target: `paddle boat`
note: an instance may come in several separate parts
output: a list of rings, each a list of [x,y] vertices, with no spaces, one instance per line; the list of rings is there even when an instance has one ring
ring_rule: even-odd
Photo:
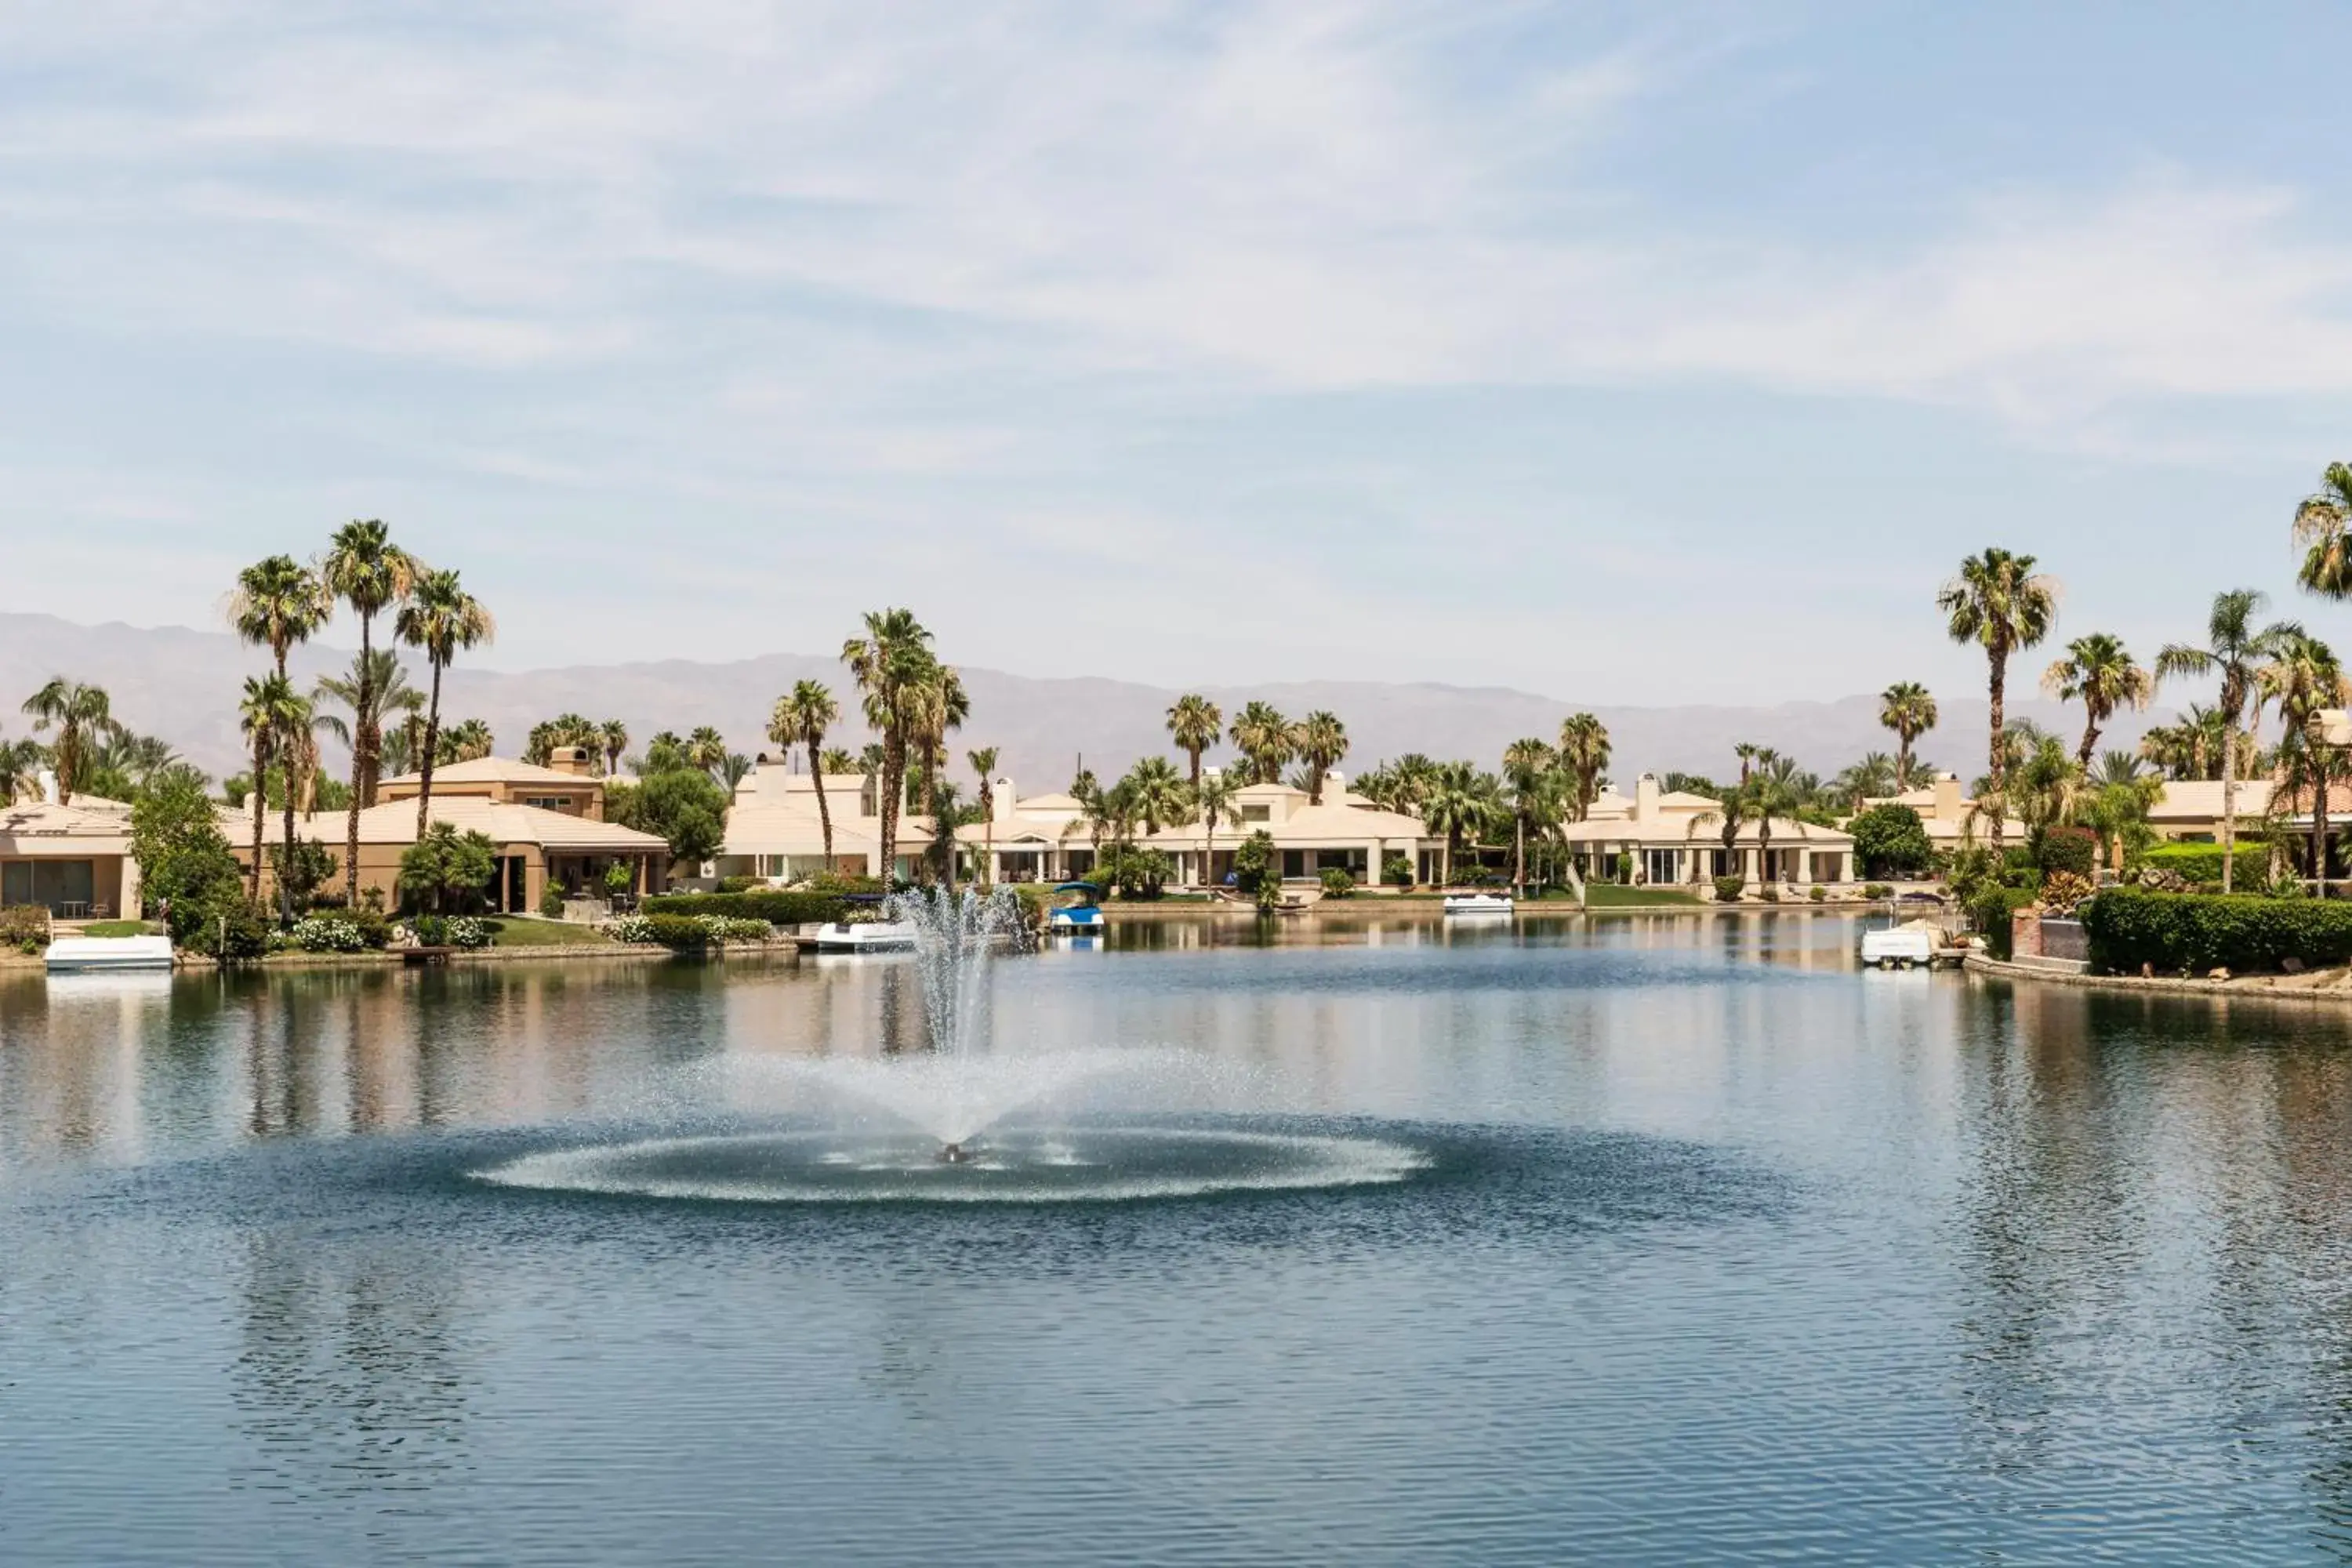
[[[46,967],[48,973],[151,972],[169,972],[174,964],[171,939],[162,936],[134,936],[115,938],[64,937],[52,941],[46,952]]]
[[[861,908],[869,918],[826,922],[819,927],[810,943],[820,953],[844,953],[908,951],[916,947],[916,927],[911,921],[889,919],[887,903],[877,895],[852,895],[847,901]]]
[[[1515,901],[1507,895],[1486,893],[1447,894],[1443,902],[1443,912],[1445,917],[1475,916],[1510,917],[1515,913]]]
[[[1088,882],[1072,881],[1055,888],[1046,918],[1046,927],[1049,933],[1058,935],[1097,934],[1105,928],[1104,912],[1100,907],[1101,889]]]

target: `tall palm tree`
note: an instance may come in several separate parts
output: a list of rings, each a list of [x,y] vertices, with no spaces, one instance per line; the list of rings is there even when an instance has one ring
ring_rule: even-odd
[[[816,760],[820,775],[841,775],[859,771],[859,759],[845,747],[825,747]]]
[[[387,526],[379,520],[354,520],[337,531],[318,566],[319,580],[333,599],[348,605],[359,619],[362,641],[356,666],[359,684],[352,704],[353,710],[352,798],[346,821],[345,893],[351,907],[358,907],[359,816],[363,807],[373,805],[381,750],[380,708],[373,688],[373,621],[377,615],[405,599],[422,568],[421,563],[390,542]]]
[[[2296,574],[2300,586],[2326,597],[2340,600],[2352,595],[2352,465],[2335,461],[2325,469],[2320,489],[2299,504],[2294,521],[2294,538],[2306,552]]]
[[[598,749],[603,759],[604,773],[609,776],[619,773],[622,757],[626,753],[630,737],[625,723],[616,719],[604,721],[598,728]]]
[[[978,779],[977,802],[983,827],[984,845],[977,879],[984,889],[993,884],[993,826],[995,819],[994,775],[1000,755],[996,747],[969,749],[966,759]]]
[[[2266,596],[2255,589],[2237,589],[2216,594],[2210,611],[2207,646],[2168,645],[2159,653],[2155,668],[2158,679],[2219,675],[2220,685],[2218,708],[2221,724],[2221,777],[2223,802],[2223,892],[2232,890],[2238,767],[2237,724],[2257,689],[2257,667],[2279,649],[2289,637],[2302,635],[2300,627],[2285,622],[2257,629],[2254,622],[2267,605]]]
[[[1189,784],[1196,790],[1202,782],[1202,754],[1218,742],[1223,720],[1220,708],[1202,694],[1188,693],[1181,696],[1166,713],[1167,728],[1178,747],[1187,752],[1190,763]]]
[[[1575,783],[1575,820],[1585,821],[1596,795],[1600,777],[1612,757],[1612,743],[1607,729],[1596,716],[1589,712],[1575,713],[1563,721],[1559,736],[1559,759]]]
[[[289,681],[289,653],[293,644],[308,640],[331,616],[334,600],[317,574],[285,554],[278,554],[243,569],[229,599],[228,619],[242,641],[271,648],[276,679]],[[285,777],[283,830],[286,844],[294,843],[297,763],[315,771],[316,749],[310,721],[310,706],[289,686],[284,695],[303,707],[303,722],[294,729],[280,728],[274,742]],[[260,858],[258,813],[257,805],[255,896],[257,900]],[[256,796],[264,795],[262,769],[256,764]],[[281,897],[281,915],[290,916],[290,896]]]
[[[1297,730],[1269,703],[1255,700],[1248,702],[1232,722],[1229,738],[1242,755],[1250,784],[1278,783],[1282,768],[1297,753]]]
[[[2056,614],[2059,587],[2053,579],[2035,574],[2036,557],[1990,546],[1979,554],[1963,559],[1958,574],[1939,590],[1936,605],[1947,617],[1948,633],[1954,642],[1981,646],[1988,659],[1990,715],[1989,751],[1992,793],[2000,795],[2005,783],[2004,731],[2007,664],[2011,654],[2035,647],[2046,637]],[[2003,814],[1994,812],[1990,842],[1996,858],[2002,849]]]
[[[1893,684],[1881,694],[1879,723],[1895,733],[1899,742],[1896,756],[1896,788],[1898,793],[1911,788],[1914,742],[1937,725],[1938,715],[1934,698],[1923,684],[1909,681]]]
[[[313,708],[288,677],[273,673],[257,683],[248,678],[239,716],[256,742],[256,781],[263,781],[268,754],[278,755],[283,790],[284,836],[278,889],[280,919],[289,923],[293,920],[292,892],[282,871],[291,861],[299,762],[312,733]],[[258,900],[258,879],[262,850],[262,799],[267,790],[257,782],[254,837],[255,862],[253,897]]]
[[[694,729],[686,739],[686,762],[688,766],[718,775],[724,767],[728,754],[728,748],[724,739],[715,727],[705,725]]]
[[[1203,778],[1193,793],[1193,805],[1203,825],[1203,847],[1200,881],[1204,888],[1213,885],[1213,838],[1221,817],[1237,831],[1241,825],[1238,794],[1240,786],[1222,773]]]
[[[2079,765],[2087,770],[2095,752],[2101,727],[2120,706],[2145,709],[2154,694],[2155,681],[2149,671],[2135,664],[2122,640],[2112,634],[2092,632],[2069,643],[2065,657],[2052,663],[2042,679],[2043,689],[2063,701],[2080,700],[2085,707],[2086,725],[2076,755]]]
[[[1768,889],[1771,884],[1769,852],[1775,819],[1791,819],[1804,802],[1798,767],[1793,758],[1783,757],[1771,748],[1759,748],[1754,752],[1746,784],[1741,786],[1746,814],[1758,827],[1758,883]]]
[[[0,738],[0,809],[5,809],[37,784],[38,771],[47,759],[47,751],[37,742],[27,739],[11,742]]]
[[[273,742],[280,728],[275,706],[279,689],[291,693],[282,676],[246,677],[239,710],[240,730],[252,745],[253,811],[248,899],[258,903],[268,806],[266,783]],[[289,804],[292,794],[289,770],[286,793]]]
[[[394,633],[402,641],[425,652],[432,674],[421,742],[417,748],[420,776],[417,802],[417,832],[421,839],[427,826],[434,771],[440,738],[439,713],[443,672],[458,652],[488,643],[495,636],[495,621],[486,607],[463,588],[458,572],[446,569],[423,572],[415,580],[409,600],[399,608]]]
[[[881,754],[878,776],[882,872],[886,886],[892,875],[908,741],[908,691],[928,679],[935,660],[930,651],[931,635],[907,609],[888,608],[865,614],[865,636],[845,640],[841,657],[860,690],[866,726],[880,738]]]
[[[441,733],[440,743],[443,760],[453,763],[476,760],[489,756],[494,749],[494,737],[486,722],[478,719],[467,719],[452,725]]]
[[[1898,763],[1883,752],[1871,752],[1831,781],[1830,791],[1835,796],[1838,805],[1848,811],[1860,811],[1863,800],[1888,795],[1899,792],[1901,776]]]
[[[1131,810],[1149,833],[1156,834],[1162,827],[1184,819],[1190,814],[1189,788],[1165,757],[1150,756],[1138,760],[1122,782],[1128,789]]]
[[[111,716],[110,697],[102,688],[56,676],[23,703],[22,711],[35,720],[32,728],[37,733],[55,726],[58,736],[50,750],[51,764],[57,777],[59,804],[68,804],[84,770],[88,748],[121,729]]]
[[[1491,821],[1491,797],[1472,763],[1459,761],[1440,764],[1433,774],[1423,802],[1423,823],[1447,841],[1444,879],[1451,886],[1454,866],[1465,845],[1482,837]]]
[[[1525,896],[1528,830],[1532,823],[1539,822],[1557,797],[1559,758],[1553,748],[1538,738],[1523,738],[1507,745],[1502,755],[1502,776],[1511,803],[1514,832],[1514,889],[1516,897]]]
[[[805,745],[819,810],[824,864],[829,874],[834,868],[834,841],[824,783],[824,741],[830,727],[839,720],[839,705],[826,686],[814,679],[798,680],[791,692],[778,699],[772,711],[768,737],[788,753],[794,744]]]
[[[2281,762],[2293,784],[2310,789],[2313,800],[2310,858],[2311,875],[2321,881],[2323,897],[2328,864],[2327,845],[2330,783],[2341,769],[2322,731],[2320,714],[2352,701],[2352,684],[2328,644],[2306,635],[2298,634],[2282,637],[2270,660],[2258,670],[2257,703],[2275,702],[2284,725]]]
[[[1324,782],[1329,770],[1348,755],[1349,741],[1342,721],[1329,710],[1316,710],[1308,714],[1298,726],[1296,737],[1297,754],[1307,769],[1309,804],[1321,805]]]

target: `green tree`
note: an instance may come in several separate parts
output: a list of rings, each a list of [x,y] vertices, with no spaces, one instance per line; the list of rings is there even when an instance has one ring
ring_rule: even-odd
[[[417,811],[418,834],[424,835],[428,820],[434,773],[440,739],[440,706],[443,673],[459,651],[488,644],[495,637],[495,623],[488,610],[463,588],[457,570],[426,570],[415,578],[410,597],[398,610],[394,632],[402,641],[423,651],[428,660],[430,685],[421,744],[416,748],[420,775]]]
[[[228,602],[228,619],[239,638],[248,644],[270,648],[275,676],[292,693],[289,666],[289,649],[323,628],[331,614],[334,601],[317,574],[287,554],[275,554],[242,570]],[[300,734],[282,729],[263,739],[282,756],[290,774],[300,764],[315,770],[316,751],[306,711]],[[293,841],[296,790],[285,790],[282,829],[286,842]],[[266,792],[257,788],[255,877],[259,876],[260,815]],[[257,764],[256,780],[263,778],[264,771]]]
[[[34,719],[33,731],[42,733],[54,726],[58,733],[50,750],[51,765],[57,776],[59,803],[68,805],[81,780],[89,746],[121,729],[111,716],[110,697],[102,688],[58,677],[52,679],[24,703],[22,710]]]
[[[1558,755],[1550,746],[1538,738],[1524,738],[1509,744],[1503,752],[1501,777],[1511,809],[1514,833],[1514,896],[1525,897],[1528,837],[1530,826],[1547,824],[1559,801]]]
[[[2294,539],[2305,552],[2297,570],[2297,584],[2308,591],[2336,601],[2352,595],[2352,465],[2336,461],[2326,468],[2319,489],[2299,504],[2294,521]]]
[[[427,909],[437,915],[455,906],[459,913],[480,908],[487,889],[497,870],[496,844],[484,834],[470,830],[461,831],[446,821],[433,824],[400,857],[396,888],[410,909]]]
[[[881,746],[877,780],[882,874],[886,886],[893,877],[898,824],[904,785],[914,692],[930,679],[935,659],[930,648],[932,636],[908,610],[893,607],[864,616],[865,636],[845,640],[841,657],[861,695],[863,717]]]
[[[2077,762],[2086,771],[2092,763],[2102,726],[2121,706],[2146,709],[2155,691],[2155,679],[2148,670],[2136,664],[2120,638],[2106,633],[2089,633],[2068,645],[2065,657],[2052,663],[2042,677],[2042,689],[2061,700],[2082,700],[2087,720],[2077,754]]]
[[[2269,659],[2257,672],[2256,712],[2263,703],[2275,703],[2285,728],[2279,760],[2289,802],[2307,792],[2313,803],[2309,845],[2311,875],[2324,883],[2327,875],[2328,789],[2339,771],[2334,749],[2326,743],[2321,715],[2352,701],[2352,685],[2328,645],[2300,631],[2281,636]]]
[[[27,739],[10,741],[0,739],[0,809],[4,809],[37,787],[38,772],[47,759],[47,751],[37,742]]]
[[[713,726],[698,726],[687,738],[686,748],[688,764],[718,777],[729,753],[725,740]]]
[[[1324,782],[1329,770],[1346,756],[1349,743],[1343,725],[1337,716],[1326,710],[1310,712],[1299,724],[1296,737],[1297,754],[1307,770],[1309,804],[1321,805]]]
[[[2259,628],[2254,624],[2267,605],[2266,596],[2255,589],[2237,589],[2216,594],[2209,614],[2207,646],[2167,645],[2158,656],[2157,678],[2218,676],[2221,741],[2221,766],[2223,799],[2222,880],[2224,894],[2232,890],[2236,829],[2237,732],[2239,721],[2257,690],[2258,666],[2273,655],[2288,637],[2302,635],[2300,627],[2287,622]]]
[[[1000,760],[996,747],[970,749],[966,757],[978,780],[978,807],[984,832],[983,850],[978,865],[978,879],[984,889],[993,882],[993,828],[995,818],[994,774]]]
[[[1234,872],[1237,890],[1254,895],[1261,910],[1269,909],[1278,900],[1281,878],[1279,853],[1269,832],[1260,828],[1244,838],[1234,853]]]
[[[1190,813],[1190,791],[1165,757],[1149,756],[1139,760],[1122,780],[1134,817],[1142,823],[1148,834],[1156,834],[1160,828],[1187,819]]]
[[[835,870],[834,840],[824,779],[824,742],[828,731],[841,717],[838,704],[827,686],[812,679],[797,681],[791,692],[778,699],[772,710],[767,737],[788,753],[795,744],[805,745],[819,812],[823,848],[827,873]]]
[[[667,842],[674,859],[696,865],[716,855],[724,842],[724,824],[728,802],[725,791],[707,772],[688,767],[644,775],[635,786],[608,786],[608,816],[620,825],[659,836]]]
[[[229,957],[259,940],[257,916],[243,890],[244,879],[200,778],[167,771],[131,807],[130,851],[142,871],[144,899],[161,911],[175,944]],[[219,937],[226,923],[231,938],[225,945]]]
[[[272,875],[281,891],[283,904],[291,910],[309,908],[318,889],[331,881],[339,867],[335,858],[316,839],[295,839],[290,855],[285,843],[268,846],[268,858]]]
[[[1466,844],[1481,839],[1495,820],[1497,792],[1491,777],[1480,774],[1470,763],[1458,761],[1438,765],[1433,773],[1423,805],[1425,826],[1446,838],[1445,880],[1453,882],[1454,866]]]
[[[1885,753],[1872,752],[1841,773],[1828,786],[1842,810],[1861,811],[1864,800],[1891,795],[1900,792],[1900,765]]]
[[[1846,830],[1853,837],[1855,857],[1865,877],[1908,879],[1924,873],[1933,862],[1933,848],[1917,812],[1908,806],[1888,803],[1861,811],[1849,821]]]
[[[1589,712],[1575,713],[1562,722],[1558,751],[1559,762],[1574,784],[1574,820],[1585,821],[1598,792],[1601,776],[1611,762],[1612,743],[1608,730],[1596,716]]]
[[[1984,650],[1988,661],[1990,713],[1989,749],[1993,793],[2001,794],[2005,782],[2003,748],[2007,664],[2011,654],[2040,645],[2056,615],[2058,585],[2052,578],[2035,574],[2036,558],[1990,546],[1978,555],[1963,559],[1958,574],[1937,593],[1937,606],[1947,617],[1947,633],[1955,643],[1978,645]],[[1992,818],[1990,846],[1998,858],[2002,839],[2002,816],[1997,812]]]
[[[297,692],[289,678],[273,673],[262,678],[247,678],[239,708],[240,729],[253,746],[255,778],[266,778],[272,755],[285,744],[287,736],[307,729],[310,721],[310,704]],[[267,813],[266,789],[254,790],[250,898],[257,904],[264,855],[264,827]],[[280,886],[281,915],[290,920],[292,906],[290,895]],[[288,791],[288,842],[291,842],[291,790]]]
[[[443,764],[477,760],[491,755],[494,748],[494,736],[486,722],[478,719],[467,719],[447,727],[440,735],[436,760]]]
[[[630,739],[626,725],[617,719],[604,721],[598,727],[596,752],[603,761],[603,772],[608,776],[617,774]]]
[[[1241,825],[1238,794],[1240,786],[1221,773],[1205,777],[1192,793],[1194,807],[1203,826],[1203,850],[1200,869],[1202,887],[1213,885],[1213,843],[1220,819],[1237,830]]]
[[[318,571],[321,584],[333,599],[350,606],[361,624],[361,647],[354,667],[357,679],[351,704],[353,710],[352,796],[348,810],[344,861],[347,901],[358,907],[359,811],[374,804],[382,749],[381,707],[374,686],[373,625],[376,616],[407,598],[422,564],[390,542],[387,526],[379,520],[354,520],[335,531]]]
[[[1297,753],[1297,731],[1279,711],[1266,702],[1255,700],[1247,703],[1233,721],[1229,739],[1241,754],[1248,784],[1279,783],[1282,768]]]
[[[1909,790],[1912,782],[1913,747],[1917,738],[1935,727],[1938,717],[1935,700],[1924,686],[1916,682],[1899,682],[1887,688],[1880,697],[1879,723],[1897,735],[1896,791]]]
[[[921,760],[926,804],[933,825],[935,861],[942,882],[951,893],[954,888],[953,822],[950,820],[947,735],[960,728],[970,713],[969,696],[957,671],[932,659],[919,680],[914,681],[903,691],[908,745]]]
[[[1204,752],[1217,743],[1223,721],[1220,708],[1203,694],[1189,693],[1181,696],[1166,713],[1166,725],[1176,745],[1189,755],[1189,784],[1197,790],[1202,781],[1202,758]]]

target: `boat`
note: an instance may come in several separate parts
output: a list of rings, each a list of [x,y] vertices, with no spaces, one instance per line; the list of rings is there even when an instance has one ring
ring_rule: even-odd
[[[1939,933],[1928,921],[1911,921],[1896,927],[1865,931],[1862,937],[1861,961],[1865,967],[1895,968],[1932,966],[1936,960]]]
[[[908,951],[916,946],[916,927],[909,921],[875,921],[860,922],[835,921],[820,926],[812,941],[818,952],[858,952]]]
[[[1094,884],[1078,881],[1063,884],[1054,889],[1052,904],[1046,915],[1046,930],[1053,934],[1091,934],[1100,932],[1104,927],[1104,914],[1100,905],[1101,889]]]
[[[174,966],[171,940],[160,935],[110,938],[65,937],[53,940],[47,950],[47,969],[49,973],[168,972]]]
[[[1285,887],[1278,893],[1276,902],[1270,907],[1261,906],[1254,893],[1245,893],[1231,888],[1217,889],[1216,896],[1223,903],[1258,912],[1294,914],[1303,912],[1320,901],[1323,894],[1319,888],[1297,889]]]
[[[1512,916],[1515,912],[1515,900],[1506,895],[1483,893],[1446,895],[1443,903],[1443,913],[1446,916]]]

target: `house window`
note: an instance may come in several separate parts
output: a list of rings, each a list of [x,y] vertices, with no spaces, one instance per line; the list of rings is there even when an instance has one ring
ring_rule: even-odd
[[[1303,879],[1307,876],[1307,852],[1303,850],[1286,850],[1282,852],[1283,861],[1283,875],[1285,879]]]
[[[1270,805],[1261,804],[1244,804],[1241,808],[1241,820],[1244,823],[1266,823],[1270,821]]]
[[[1664,885],[1675,883],[1680,879],[1679,851],[1672,849],[1654,849],[1645,850],[1645,871],[1647,882],[1653,885]]]

